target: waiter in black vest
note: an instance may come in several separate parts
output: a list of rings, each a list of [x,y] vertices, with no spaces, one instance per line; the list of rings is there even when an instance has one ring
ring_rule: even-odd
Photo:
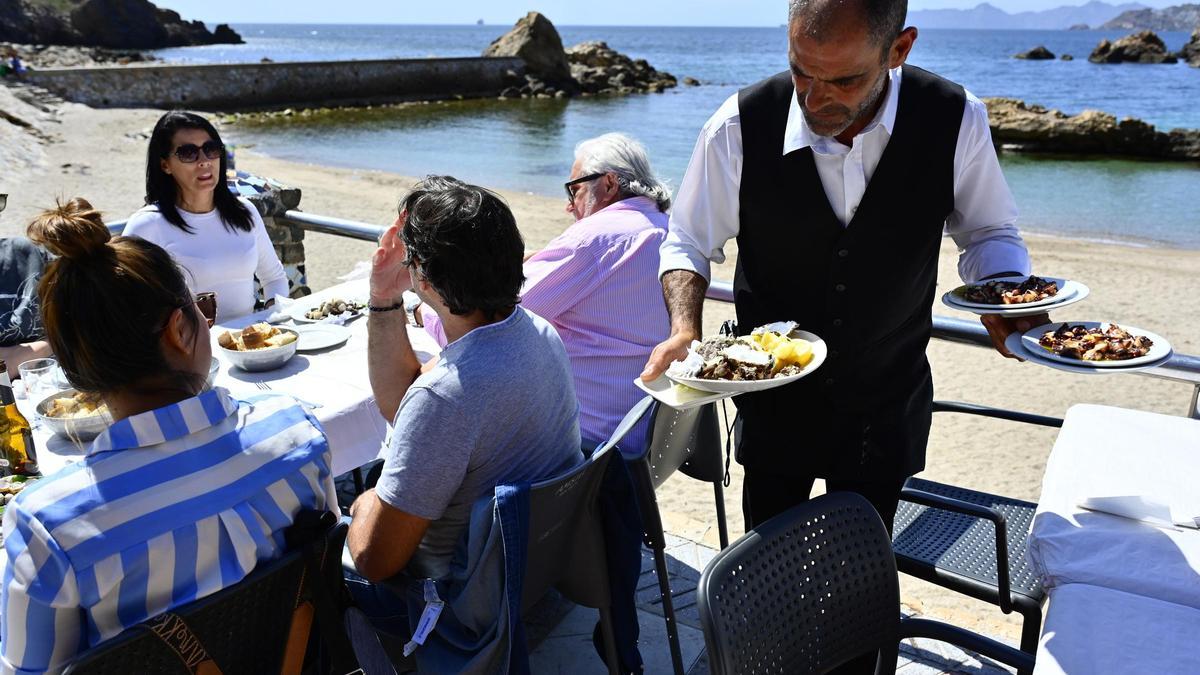
[[[737,458],[745,467],[743,503],[747,529],[807,499],[816,478],[825,478],[828,491],[858,491],[874,505],[890,530],[903,480],[924,469],[933,387],[926,354],[942,234],[946,231],[959,246],[959,273],[966,282],[1031,271],[1026,248],[1015,226],[1016,208],[992,145],[985,105],[957,84],[905,63],[918,30],[904,26],[907,0],[792,0],[789,5],[789,71],[766,79],[731,96],[704,127],[677,195],[661,257],[660,273],[672,325],[672,336],[655,349],[642,377],[653,380],[701,334],[701,313],[711,262],[723,263],[725,243],[736,236],[738,253],[734,285],[737,322],[742,334],[768,322],[790,320],[826,339],[830,354],[819,372],[788,386],[735,398],[742,426]],[[1009,333],[1049,319],[1033,317],[1017,323],[992,316],[983,318],[998,351]]]

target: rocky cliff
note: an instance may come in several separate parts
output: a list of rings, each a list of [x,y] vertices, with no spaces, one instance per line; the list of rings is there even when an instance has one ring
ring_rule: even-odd
[[[239,35],[223,23],[212,33],[201,21],[186,21],[176,12],[159,8],[147,0],[0,0],[0,41],[47,44],[91,46],[121,49],[148,49],[189,45],[243,42]]]
[[[1125,12],[1098,27],[1103,30],[1145,30],[1168,31],[1190,31],[1200,26],[1200,4],[1186,4],[1160,9],[1145,8]]]

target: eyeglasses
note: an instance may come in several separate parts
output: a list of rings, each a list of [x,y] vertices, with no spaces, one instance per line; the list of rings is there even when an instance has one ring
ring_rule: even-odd
[[[601,172],[599,173],[595,173],[566,182],[564,186],[569,201],[574,201],[575,193],[576,192],[573,188],[577,185],[595,180],[604,177],[607,173]]]
[[[3,211],[6,207],[8,195],[6,194],[0,194],[0,211]]]
[[[193,163],[199,160],[201,151],[208,160],[216,160],[220,158],[224,152],[224,145],[218,142],[210,140],[205,142],[201,147],[191,143],[182,145],[175,149],[173,153],[182,163]]]

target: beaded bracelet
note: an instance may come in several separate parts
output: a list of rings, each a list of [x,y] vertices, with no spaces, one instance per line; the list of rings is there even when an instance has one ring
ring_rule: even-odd
[[[380,312],[386,312],[393,311],[404,308],[404,304],[401,301],[390,306],[382,307],[368,305],[368,310],[373,313]]]

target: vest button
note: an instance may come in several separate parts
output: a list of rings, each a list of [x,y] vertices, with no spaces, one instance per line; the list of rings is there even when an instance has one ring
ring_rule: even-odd
[[[839,319],[834,319],[831,324],[835,327],[841,327],[843,324],[843,320]]]
[[[835,285],[835,291],[839,292],[843,292],[846,290],[846,286],[840,283]]]
[[[825,385],[829,386],[833,385],[836,381],[832,378],[827,378],[825,381]]]
[[[849,253],[848,249],[842,249],[837,252],[837,255],[842,258],[848,257]]]
[[[829,353],[829,357],[832,358],[836,358],[838,357],[840,353],[838,351],[834,350]]]

